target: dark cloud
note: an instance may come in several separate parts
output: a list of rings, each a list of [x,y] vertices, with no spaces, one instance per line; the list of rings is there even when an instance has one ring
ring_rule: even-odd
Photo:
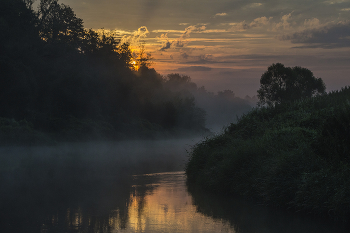
[[[181,53],[181,57],[185,59],[186,59],[190,56],[186,53]]]
[[[182,40],[176,40],[172,42],[172,46],[177,48],[181,48],[185,46],[185,42]]]
[[[281,39],[284,40],[289,40],[295,44],[305,44],[297,48],[331,48],[350,47],[350,21],[347,22],[343,22],[315,29],[309,29],[289,35],[282,36]]]
[[[212,68],[204,66],[191,66],[187,67],[183,67],[176,69],[179,71],[211,71],[212,69]]]
[[[167,41],[160,50],[160,51],[164,51],[170,48],[171,47],[171,43],[168,41]]]

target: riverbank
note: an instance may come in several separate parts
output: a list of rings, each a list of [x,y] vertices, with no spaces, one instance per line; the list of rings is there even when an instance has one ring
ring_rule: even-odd
[[[227,127],[222,134],[207,138],[193,147],[186,168],[186,172],[189,185],[195,184],[216,193],[237,194],[256,200],[261,203],[324,216],[347,221],[350,215],[350,125],[350,88],[345,88],[340,91],[333,92],[326,95],[295,102],[274,107],[266,107],[255,109],[240,118],[238,122]]]

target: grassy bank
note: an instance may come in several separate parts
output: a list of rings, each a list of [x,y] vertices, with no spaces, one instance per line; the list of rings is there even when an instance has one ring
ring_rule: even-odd
[[[193,147],[186,169],[187,176],[190,185],[194,183],[214,192],[229,194],[234,193],[253,198],[266,204],[280,206],[298,211],[308,212],[346,220],[350,215],[350,94],[350,87],[318,97],[272,107],[266,107],[255,109],[240,118],[238,122],[227,127],[223,133],[214,137],[207,138]]]

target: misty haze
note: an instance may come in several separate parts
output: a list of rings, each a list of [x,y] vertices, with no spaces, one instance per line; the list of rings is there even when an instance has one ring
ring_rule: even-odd
[[[234,1],[219,0],[214,2],[155,0],[136,1],[48,0],[0,0],[0,232],[19,233],[47,233],[82,232],[101,233],[124,232],[221,232],[244,233],[262,232],[339,233],[348,232],[350,211],[350,149],[350,90],[348,86],[349,62],[349,1],[274,2]]]

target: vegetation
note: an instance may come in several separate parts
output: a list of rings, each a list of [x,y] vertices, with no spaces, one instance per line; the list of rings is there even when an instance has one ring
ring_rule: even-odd
[[[197,106],[205,110],[206,114],[206,126],[211,129],[216,130],[221,130],[222,127],[228,125],[236,120],[238,116],[240,116],[245,113],[252,109],[252,105],[255,105],[257,101],[256,97],[250,98],[248,95],[245,99],[235,96],[234,92],[230,90],[219,91],[215,94],[206,90],[205,87],[199,87],[193,82],[192,82],[190,77],[186,75],[181,75],[176,73],[174,74],[170,74],[165,77],[165,81],[164,86],[173,92],[179,93],[182,97],[193,98]]]
[[[321,78],[315,78],[312,72],[308,69],[296,66],[292,68],[286,67],[280,63],[272,64],[268,69],[262,76],[260,80],[260,88],[258,91],[259,105],[264,105],[266,104],[270,106],[284,102],[288,102],[293,101],[299,99],[311,97],[325,93],[326,88],[324,83]]]
[[[224,133],[206,139],[194,146],[189,159],[186,169],[189,184],[198,184],[206,189],[219,193],[238,194],[255,199],[260,202],[272,205],[281,206],[295,210],[331,216],[335,218],[348,219],[350,215],[350,159],[349,155],[350,135],[350,88],[346,87],[341,90],[318,96],[254,109],[240,118],[236,124],[232,124],[226,128]]]
[[[213,111],[204,110],[206,104],[201,104],[200,97],[205,95],[207,99],[215,99],[214,95],[203,88],[199,88],[188,78],[174,73],[164,77],[151,68],[151,56],[146,53],[144,46],[140,45],[139,57],[134,57],[129,44],[120,42],[119,36],[105,30],[88,30],[84,28],[82,19],[78,18],[70,7],[55,0],[41,0],[37,10],[33,10],[31,0],[2,0],[0,4],[0,82],[0,144],[18,143],[22,144],[45,143],[57,141],[68,141],[106,139],[141,138],[150,138],[199,133],[207,133],[206,118],[208,112],[211,120]],[[226,109],[239,109],[230,113],[230,118],[247,111],[251,108],[244,99],[236,98],[232,101],[224,97]]]
[[[67,141],[97,139],[118,139],[128,137],[154,137],[159,134],[166,135],[175,135],[183,131],[195,133],[208,131],[205,127],[205,112],[196,106],[193,98],[183,96],[164,88],[164,78],[153,69],[149,68],[149,58],[143,48],[138,58],[133,58],[129,44],[121,44],[117,36],[110,33],[84,29],[82,20],[78,18],[70,7],[55,0],[41,0],[37,11],[32,10],[32,1],[16,0],[2,0],[0,10],[0,75],[0,128],[1,144],[7,144],[12,141],[16,143],[32,143],[42,139],[46,136],[47,140],[63,140]]]

